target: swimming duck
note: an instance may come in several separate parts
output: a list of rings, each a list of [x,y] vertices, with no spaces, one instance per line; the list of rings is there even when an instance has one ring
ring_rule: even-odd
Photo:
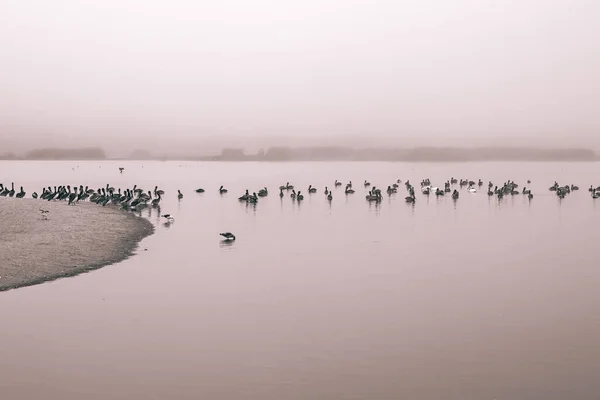
[[[224,237],[226,241],[232,241],[236,240],[236,238],[234,234],[230,232],[226,232],[224,233],[220,233],[220,235]]]
[[[250,196],[249,192],[250,191],[246,190],[244,195],[240,196],[238,199],[238,200],[243,201],[247,201]]]
[[[374,201],[379,201],[381,200],[381,196],[379,195],[373,194],[372,190],[371,192],[370,190],[369,193],[366,197],[367,201],[371,202]]]

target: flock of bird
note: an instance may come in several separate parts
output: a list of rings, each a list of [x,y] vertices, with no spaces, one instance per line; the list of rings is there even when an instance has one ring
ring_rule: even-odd
[[[88,201],[102,206],[111,205],[120,206],[122,210],[139,211],[147,207],[158,208],[165,192],[156,186],[153,190],[145,190],[134,185],[133,188],[116,189],[107,184],[106,187],[94,189],[82,185],[76,186],[65,185],[43,188],[41,194],[33,192],[31,198],[49,201],[66,201],[69,206],[82,201]],[[444,183],[443,189],[432,185],[430,179],[425,179],[420,182],[420,191],[424,196],[434,195],[438,197],[449,195],[453,200],[457,200],[460,194],[456,187],[462,188],[466,187],[469,193],[477,193],[484,184],[480,178],[477,182],[466,179],[456,179],[452,177]],[[525,187],[520,191],[516,189],[520,186],[512,180],[508,180],[501,185],[495,185],[490,181],[487,186],[487,196],[495,196],[500,199],[505,196],[524,195],[530,200],[534,197],[531,191]],[[368,192],[366,196],[366,201],[378,203],[382,201],[385,192],[389,197],[397,193],[402,181],[399,179],[384,190],[377,187],[365,180],[363,186]],[[288,182],[279,187],[279,197],[283,199],[287,194],[293,201],[300,202],[304,200],[304,195],[301,190],[296,191],[293,185]],[[245,191],[237,200],[255,205],[260,199],[269,195],[268,189],[264,187],[256,192]],[[556,182],[548,189],[556,194],[561,199],[580,188],[574,185],[560,185]],[[17,193],[12,182],[10,189],[0,182],[0,196],[9,197],[24,198],[26,194],[22,186]],[[415,203],[417,199],[415,195],[415,186],[407,180],[404,184],[408,195],[404,198],[407,203]],[[335,190],[344,185],[344,196],[355,194],[352,181],[344,184],[336,179],[333,185]],[[590,186],[589,190],[593,199],[600,198],[600,187]],[[331,202],[333,198],[333,191],[326,186],[323,190],[327,200]],[[230,231],[219,234],[229,241],[235,240],[235,236]],[[317,188],[309,185],[306,191],[310,196],[317,192]],[[165,214],[160,217],[164,217],[169,224],[174,221],[173,215]],[[221,185],[217,191],[221,196],[229,191]],[[47,210],[41,210],[43,219],[47,220]],[[177,195],[179,200],[183,199],[183,194],[179,189]],[[205,193],[203,188],[197,188],[195,193]],[[119,168],[121,174],[123,169]]]
[[[68,185],[43,188],[40,195],[36,192],[32,193],[31,198],[52,201],[66,201],[70,206],[82,201],[88,201],[102,206],[111,205],[119,205],[123,210],[138,211],[148,206],[158,207],[165,192],[156,186],[153,190],[145,190],[134,185],[133,188],[115,189],[108,184],[102,188],[92,189],[82,185],[72,187]],[[455,187],[466,188],[469,193],[477,193],[485,183],[480,179],[476,181],[452,178],[444,182],[444,188],[433,186],[430,179],[425,179],[420,182],[420,190],[423,195],[445,196],[449,194],[455,201],[461,195]],[[519,185],[510,179],[501,185],[495,185],[490,181],[487,186],[487,195],[501,198],[505,196],[522,194],[532,199],[534,194],[526,187],[519,191]],[[378,188],[365,180],[363,186],[367,191],[366,200],[370,202],[380,202],[383,198],[383,192],[390,196],[396,194],[403,181],[399,179],[385,189]],[[287,195],[298,203],[305,199],[301,190],[297,190],[289,182],[279,187],[279,196],[282,198]],[[243,202],[255,204],[262,198],[269,195],[269,190],[265,187],[255,192],[246,191],[238,199]],[[555,192],[559,198],[563,198],[570,193],[579,189],[576,185],[559,185],[556,181],[548,190]],[[22,186],[17,193],[12,182],[11,188],[0,183],[0,196],[23,198],[27,195]],[[409,203],[415,203],[417,199],[415,195],[415,186],[407,180],[404,184],[408,195],[404,200]],[[355,192],[352,181],[344,184],[336,179],[333,186],[337,189],[344,185],[344,195],[353,195]],[[590,186],[589,190],[594,199],[600,197],[600,187]],[[333,191],[326,186],[323,193],[329,201],[333,201]],[[317,189],[310,184],[306,191],[310,195],[317,193]],[[217,192],[222,195],[229,191],[221,185]],[[179,189],[176,194],[179,200],[183,199],[183,194]],[[204,189],[198,188],[195,193],[205,193]],[[173,218],[167,215],[167,219]]]
[[[91,189],[86,186],[75,186],[65,185],[43,188],[41,194],[33,192],[31,198],[49,201],[65,201],[69,205],[74,205],[79,202],[88,201],[102,206],[113,205],[128,211],[139,211],[147,207],[158,208],[165,192],[156,186],[153,190],[145,190],[134,185],[132,188],[116,189],[107,184],[104,188]],[[457,200],[461,194],[456,188],[467,188],[468,193],[477,193],[485,183],[480,179],[476,182],[471,180],[451,178],[444,183],[443,189],[432,185],[430,179],[425,179],[420,182],[420,190],[423,196],[434,195],[438,197],[449,195],[453,200]],[[506,196],[525,195],[530,201],[533,197],[532,191],[524,187],[519,191],[519,185],[509,179],[501,185],[495,185],[490,181],[487,185],[487,193],[490,197],[494,196],[500,199]],[[397,193],[402,181],[398,180],[383,190],[365,180],[363,186],[368,192],[366,196],[366,201],[378,203],[382,201],[385,192],[389,197]],[[289,196],[293,201],[300,202],[304,201],[304,195],[301,190],[297,190],[288,182],[279,187],[279,198]],[[256,192],[245,191],[237,200],[255,205],[260,199],[269,195],[268,189],[264,187]],[[560,185],[556,181],[549,189],[561,199],[580,188],[574,185]],[[0,182],[0,196],[9,197],[24,198],[26,194],[22,186],[17,193],[12,182],[10,189]],[[415,187],[408,180],[404,183],[408,196],[404,197],[407,203],[414,203],[418,200],[415,195]],[[337,189],[344,185],[344,195],[349,196],[355,193],[352,181],[344,184],[336,179],[333,186]],[[600,187],[590,186],[589,191],[594,199],[600,198]],[[324,190],[324,194],[330,203],[333,199],[333,191],[326,186]],[[235,236],[230,231],[219,234],[229,241],[235,240]],[[306,191],[310,196],[317,192],[317,188],[309,185]],[[174,221],[173,215],[168,214],[160,215],[169,223]],[[219,195],[223,195],[229,191],[221,185],[218,190]],[[47,219],[48,210],[41,210],[43,219]],[[176,194],[179,200],[183,199],[183,194],[179,189]],[[205,193],[203,188],[195,189],[195,193]],[[527,184],[531,183],[528,179]]]

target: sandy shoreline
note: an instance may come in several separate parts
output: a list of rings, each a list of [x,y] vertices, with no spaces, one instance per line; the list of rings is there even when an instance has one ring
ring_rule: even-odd
[[[63,202],[49,202],[40,200],[8,198],[0,197],[0,291],[37,284],[63,277],[72,276],[121,261],[132,255],[139,242],[154,231],[153,225],[147,220],[115,207],[103,207],[90,203],[80,203],[74,206],[69,206]],[[40,209],[48,210],[46,221],[43,217]]]

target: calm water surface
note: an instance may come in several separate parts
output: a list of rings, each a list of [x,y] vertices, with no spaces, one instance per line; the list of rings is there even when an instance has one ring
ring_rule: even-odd
[[[55,162],[0,162],[0,181],[23,185],[28,193],[59,184],[154,188],[155,184],[166,191],[160,212],[173,214],[176,222],[165,228],[155,209],[142,212],[158,226],[155,234],[141,242],[138,256],[88,274],[0,294],[0,391],[2,399],[460,399],[598,399],[600,395],[600,264],[598,233],[600,200],[593,201],[586,187],[600,184],[599,163],[475,163],[453,164],[331,163]],[[535,197],[530,203],[523,195],[499,199],[462,191],[460,199],[425,197],[418,193],[415,206],[404,203],[405,187],[376,207],[365,202],[364,178],[383,188],[399,179],[417,183],[426,176],[439,186],[452,176],[501,183],[511,178],[522,185],[530,178]],[[299,204],[279,197],[277,187],[288,181],[305,192],[310,183],[319,190]],[[271,193],[254,208],[236,201],[246,188],[256,191],[266,185]],[[331,204],[325,200],[324,185],[333,186],[334,180],[353,181],[356,194],[346,197],[339,187]],[[578,184],[582,189],[560,201],[547,188],[555,181]],[[233,231],[239,239],[230,245],[221,242],[218,232]],[[222,183],[230,192],[220,197],[217,190]],[[198,186],[207,189],[205,194],[193,193]],[[178,202],[177,188],[185,194]]]

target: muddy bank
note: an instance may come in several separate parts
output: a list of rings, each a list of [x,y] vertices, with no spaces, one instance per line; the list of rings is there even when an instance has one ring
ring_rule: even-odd
[[[140,241],[154,231],[153,225],[147,220],[115,207],[102,207],[92,203],[81,203],[71,207],[62,202],[49,202],[40,200],[8,198],[0,197],[0,291],[39,283],[85,272],[124,260],[133,253]],[[48,210],[44,215],[40,210]]]

